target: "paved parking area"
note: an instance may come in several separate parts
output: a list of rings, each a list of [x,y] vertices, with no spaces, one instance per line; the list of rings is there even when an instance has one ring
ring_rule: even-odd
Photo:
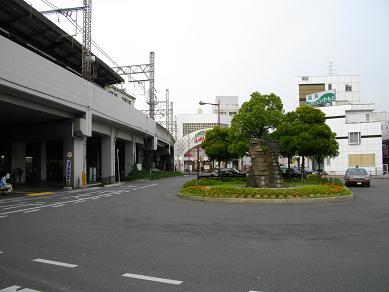
[[[0,202],[0,291],[222,291],[386,291],[389,286],[389,185],[389,180],[373,180],[370,188],[352,188],[356,196],[353,201],[314,204],[280,205],[250,205],[196,202],[179,199],[175,194],[186,178],[173,178],[150,182],[138,182],[115,188],[91,191],[87,193],[33,198],[19,198]]]

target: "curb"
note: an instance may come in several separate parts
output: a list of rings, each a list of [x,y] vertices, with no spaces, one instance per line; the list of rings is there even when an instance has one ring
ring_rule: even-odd
[[[178,193],[178,197],[182,199],[190,200],[194,201],[211,202],[234,203],[247,204],[285,204],[308,203],[313,203],[334,202],[338,202],[350,200],[354,199],[355,197],[353,193],[349,195],[335,197],[315,198],[300,198],[278,199],[265,199],[243,198],[219,198],[203,197],[187,195],[182,194]]]

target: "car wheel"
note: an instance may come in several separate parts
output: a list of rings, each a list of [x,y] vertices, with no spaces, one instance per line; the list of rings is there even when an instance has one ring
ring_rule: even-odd
[[[370,183],[369,183],[365,186],[370,187]]]

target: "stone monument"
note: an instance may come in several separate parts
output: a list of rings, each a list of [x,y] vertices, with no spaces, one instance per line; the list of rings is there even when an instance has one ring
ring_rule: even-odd
[[[282,187],[282,177],[278,162],[279,152],[279,143],[276,141],[268,140],[266,141],[258,139],[252,139],[250,143],[249,151],[249,155],[251,159],[251,164],[248,177],[247,186],[251,187],[260,188],[278,188]]]

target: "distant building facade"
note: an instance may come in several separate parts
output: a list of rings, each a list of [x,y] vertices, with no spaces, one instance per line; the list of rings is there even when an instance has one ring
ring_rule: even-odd
[[[200,108],[196,114],[183,114],[177,115],[177,139],[175,145],[175,165],[177,170],[184,171],[193,171],[197,170],[197,154],[199,155],[200,164],[199,166],[202,171],[206,171],[211,167],[211,163],[209,162],[205,152],[200,146],[205,137],[205,132],[210,129],[218,125],[218,106],[212,106],[212,114],[204,113]],[[219,96],[215,98],[215,104],[220,101],[220,127],[229,127],[233,117],[239,111],[238,96]],[[200,150],[197,152],[197,148]]]
[[[295,77],[295,103],[296,107],[306,104],[306,96],[310,94],[330,90],[334,90],[336,93],[336,100],[337,104],[360,104],[360,86],[359,75],[326,75],[310,76],[306,75],[304,76],[299,76]]]
[[[383,174],[383,166],[382,129],[382,123],[377,117],[374,111],[374,104],[360,104],[359,75],[329,75],[327,76],[298,76],[295,80],[295,104],[298,106],[310,103],[312,96],[317,97],[323,96],[327,93],[332,94],[334,99],[326,100],[321,103],[313,104],[326,114],[326,123],[336,135],[336,139],[339,144],[339,156],[332,158],[325,158],[323,164],[325,171],[334,174],[344,174],[347,168],[357,166],[364,167],[373,174]]]

